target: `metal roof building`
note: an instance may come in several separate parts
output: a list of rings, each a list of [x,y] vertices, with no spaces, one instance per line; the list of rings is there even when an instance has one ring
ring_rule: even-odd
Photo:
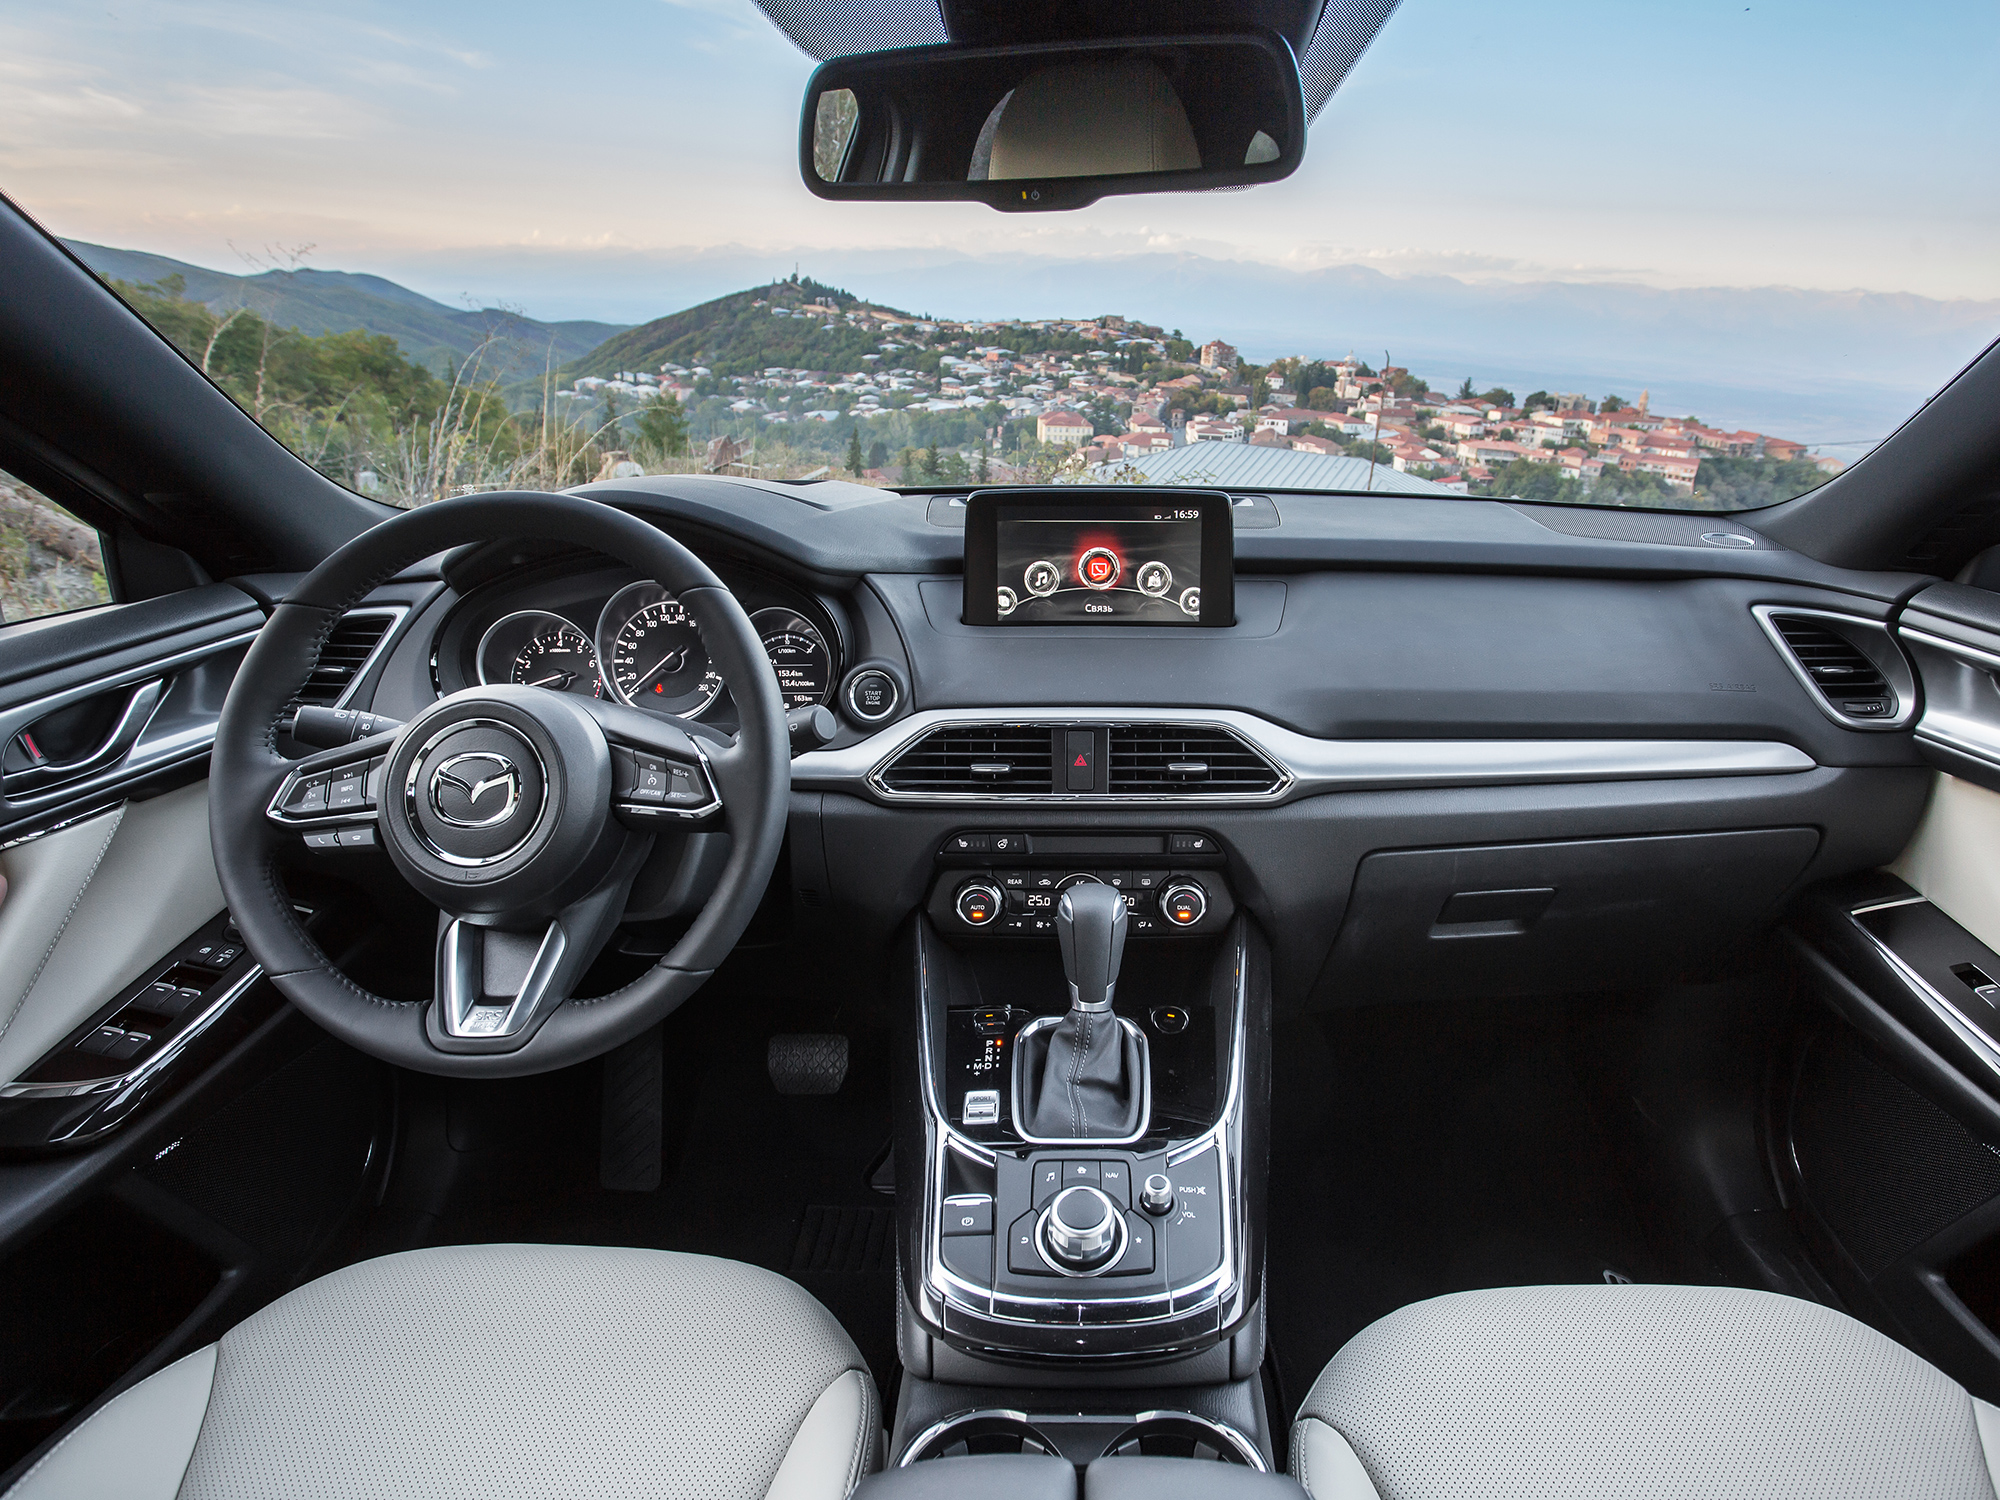
[[[1431,481],[1401,473],[1389,466],[1347,456],[1336,457],[1238,442],[1202,441],[1132,460],[1099,465],[1093,471],[1094,479],[1133,482],[1141,476],[1149,483],[1228,488],[1260,488],[1374,492],[1394,494],[1461,497],[1458,492]]]

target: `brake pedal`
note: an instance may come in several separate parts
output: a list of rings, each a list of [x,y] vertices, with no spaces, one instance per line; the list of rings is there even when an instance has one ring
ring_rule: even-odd
[[[767,1051],[767,1071],[778,1094],[802,1096],[835,1094],[841,1088],[847,1072],[849,1057],[849,1039],[843,1034],[784,1034],[771,1036]]]

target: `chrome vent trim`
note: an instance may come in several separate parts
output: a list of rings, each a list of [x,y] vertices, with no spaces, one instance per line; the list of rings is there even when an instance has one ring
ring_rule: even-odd
[[[342,616],[327,637],[308,680],[294,700],[294,706],[341,707],[386,647],[406,609],[380,607],[353,609]]]
[[[1906,729],[1916,712],[1918,695],[1915,674],[1885,622],[1828,610],[1777,605],[1757,605],[1751,610],[1793,675],[1808,691],[1818,709],[1845,728],[1872,731]],[[1868,714],[1845,711],[1845,704],[1887,700],[1887,713]]]
[[[1244,739],[1225,727],[1194,724],[1118,724],[1109,728],[1109,753],[1106,788],[1110,795],[1174,795],[1207,797],[1234,794],[1266,795],[1277,789],[1285,779],[1283,772]]]
[[[1050,726],[1026,724],[960,724],[934,728],[888,762],[879,773],[884,790],[905,794],[1048,794],[1054,790],[1054,731]]]
[[[970,715],[939,715],[940,722],[924,726],[871,766],[865,780],[884,799],[900,801],[1122,805],[1200,802],[1266,802],[1279,800],[1292,786],[1292,774],[1223,723],[1155,720],[1139,714],[1104,717],[1083,716],[986,718]],[[1108,727],[1115,742],[1120,729],[1150,730],[1167,722],[1180,733],[1223,735],[1267,768],[1257,787],[1227,785],[1199,791],[1192,783],[1167,791],[1110,789],[1091,793],[1055,790],[1055,739],[1065,728]],[[905,766],[906,760],[942,735],[948,735],[953,767]],[[1027,746],[1031,741],[1039,748],[1032,774],[1007,756],[1006,745]],[[1008,767],[1006,774],[972,774],[971,765],[981,762]],[[991,739],[997,729],[1013,737],[1001,743]]]

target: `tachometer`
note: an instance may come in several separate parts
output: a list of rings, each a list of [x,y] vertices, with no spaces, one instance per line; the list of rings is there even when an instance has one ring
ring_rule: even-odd
[[[565,618],[542,611],[521,611],[496,621],[482,636],[477,654],[478,679],[485,684],[514,683],[591,696],[601,696],[597,652],[582,630]]]
[[[624,588],[607,603],[596,631],[604,678],[620,700],[683,716],[698,715],[711,705],[723,687],[720,675],[712,666],[697,627],[677,598],[655,584],[643,581]]]
[[[787,710],[827,703],[831,692],[833,673],[832,654],[822,634],[810,621],[792,609],[773,607],[757,611],[750,616],[778,679],[783,704]]]

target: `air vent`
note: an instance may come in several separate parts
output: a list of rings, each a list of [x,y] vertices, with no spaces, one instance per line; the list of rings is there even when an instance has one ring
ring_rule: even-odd
[[[1108,789],[1114,795],[1208,795],[1269,793],[1280,785],[1279,771],[1230,731],[1210,727],[1172,724],[1136,724],[1111,726]]]
[[[397,615],[390,611],[356,611],[342,617],[329,635],[311,675],[295,700],[299,705],[335,706],[353,683],[394,623]]]
[[[1046,794],[1053,790],[1053,732],[1049,726],[1020,725],[963,725],[935,728],[896,758],[882,773],[882,784],[890,791],[908,793],[983,793]]]
[[[1896,695],[1877,664],[1846,636],[1818,617],[1773,612],[1768,619],[1797,664],[1838,716],[1863,720],[1892,718],[1896,709]],[[1878,627],[1858,622],[1856,628],[1873,629]]]

